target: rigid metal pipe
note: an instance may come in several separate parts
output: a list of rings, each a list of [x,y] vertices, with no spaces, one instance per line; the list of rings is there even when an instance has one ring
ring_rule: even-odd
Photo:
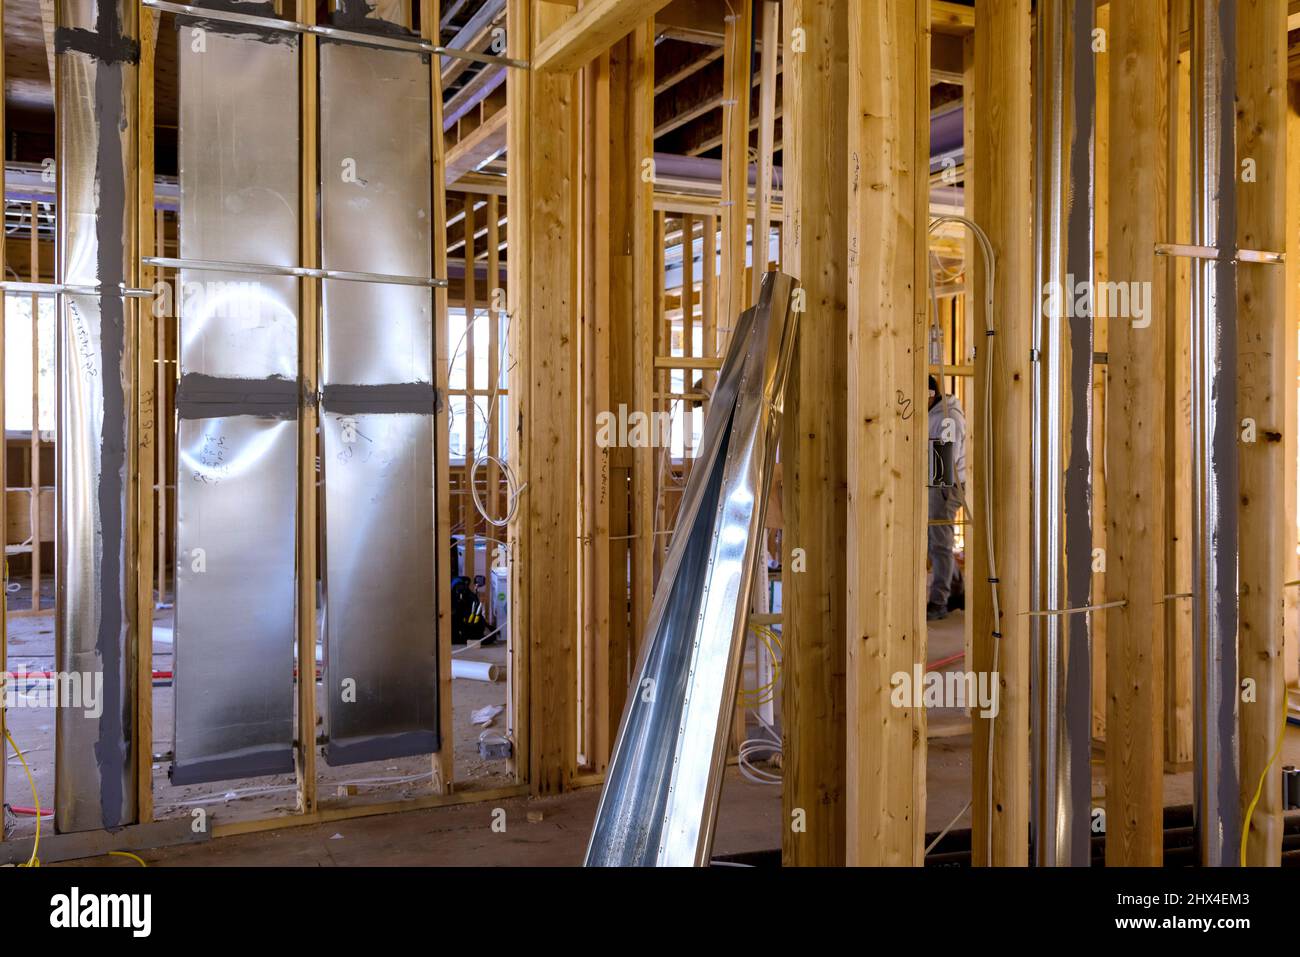
[[[1191,34],[1191,120],[1192,244],[1217,249],[1217,258],[1192,261],[1191,332],[1193,500],[1193,608],[1194,810],[1199,860],[1205,866],[1231,865],[1240,835],[1238,798],[1237,695],[1238,544],[1237,539],[1236,377],[1235,46],[1235,0],[1193,0]]]
[[[1038,7],[1036,91],[1037,125],[1035,220],[1037,286],[1042,297],[1036,317],[1034,339],[1034,528],[1033,592],[1036,615],[1031,619],[1033,835],[1034,859],[1041,866],[1085,866],[1089,863],[1090,737],[1091,658],[1089,612],[1092,544],[1091,524],[1092,228],[1095,69],[1092,51],[1093,5],[1089,0],[1044,0]]]
[[[505,57],[440,46],[419,38],[351,30],[325,25],[308,24],[200,5],[176,3],[165,0],[141,0],[143,6],[163,12],[265,30],[302,34],[312,34],[340,42],[433,54],[487,64],[527,69],[528,62]]]
[[[281,266],[269,264],[194,259],[188,258],[146,256],[141,258],[142,264],[167,268],[254,274],[320,278],[391,285],[406,285],[428,287],[448,287],[448,280],[443,278],[323,269],[298,266]]]

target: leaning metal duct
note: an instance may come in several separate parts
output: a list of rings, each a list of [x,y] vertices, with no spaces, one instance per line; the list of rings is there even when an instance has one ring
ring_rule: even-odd
[[[1236,340],[1235,82],[1236,4],[1230,0],[1194,0],[1192,7],[1191,120],[1192,244],[1217,249],[1217,259],[1193,259],[1191,294],[1192,454],[1193,466],[1193,658],[1194,808],[1199,860],[1206,867],[1233,864],[1240,835],[1237,735],[1238,536],[1236,510],[1238,493],[1236,385],[1237,377]]]
[[[136,40],[135,3],[61,0],[56,4],[56,112],[59,152],[57,278],[62,284],[98,287],[98,293],[61,295],[57,353],[58,373],[56,659],[58,672],[80,674],[83,682],[103,683],[94,707],[58,707],[56,714],[55,826],[59,832],[117,828],[132,822],[136,814],[133,663],[129,598],[134,586],[127,562],[133,513],[128,492],[128,453],[134,438],[131,422],[133,364],[125,289],[132,275],[128,242],[134,221]]]
[[[438,751],[437,569],[440,550],[435,550],[435,409],[432,270],[431,65],[428,53],[324,41],[320,45],[320,141],[322,266],[327,270],[388,273],[422,282],[414,284],[325,280],[323,285],[321,434],[324,506],[326,633],[326,761],[334,766]],[[352,29],[401,30],[393,25],[367,19],[352,21]]]
[[[1092,50],[1093,8],[1092,0],[1043,0],[1038,7],[1036,198],[1036,285],[1042,300],[1036,312],[1033,350],[1034,454],[1034,530],[1033,589],[1035,613],[1031,619],[1033,834],[1034,860],[1041,866],[1086,866],[1090,859],[1090,777],[1091,701],[1090,612],[1092,541],[1091,516],[1091,397],[1093,349],[1092,306],[1093,237],[1092,232],[1095,68]]]
[[[750,595],[753,584],[798,319],[791,306],[795,280],[783,274],[768,272],[764,278],[758,304],[741,315],[712,398],[699,453],[682,500],[670,551],[652,604],[644,642],[608,771],[586,857],[587,866],[703,866],[709,860],[748,621]]]
[[[295,523],[298,481],[298,280],[292,277],[184,267],[179,272],[180,376],[177,397],[175,702],[172,783],[181,785],[294,771]],[[228,262],[290,268],[299,262],[298,37],[180,16],[179,69],[180,256],[185,263]]]

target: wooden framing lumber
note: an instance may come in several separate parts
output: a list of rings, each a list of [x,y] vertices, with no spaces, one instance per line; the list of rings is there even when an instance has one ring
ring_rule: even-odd
[[[134,483],[136,533],[133,540],[133,618],[135,622],[135,715],[137,824],[153,820],[153,727],[152,690],[155,528],[154,492],[156,480],[155,437],[170,424],[158,421],[155,364],[156,321],[151,300],[135,299],[133,308],[136,372]],[[140,55],[136,73],[137,110],[135,126],[137,162],[135,231],[130,282],[138,287],[152,288],[152,269],[139,263],[141,252],[154,247],[154,71],[158,14],[141,6],[137,12]],[[39,609],[39,508],[33,510],[33,607]],[[33,483],[39,496],[39,447],[33,447]],[[33,404],[33,436],[38,435],[38,403]],[[37,344],[37,313],[33,311],[33,343]],[[33,392],[37,393],[37,367],[33,365]],[[33,217],[33,249],[35,253],[36,223]]]
[[[1169,115],[1166,97],[1169,79],[1169,5],[1167,0],[1151,0],[1142,4],[1111,4],[1110,113],[1112,127],[1125,132],[1110,139],[1110,195],[1127,197],[1109,208],[1108,280],[1140,284],[1151,291],[1145,320],[1123,315],[1108,316],[1107,396],[1112,410],[1106,421],[1107,502],[1106,602],[1125,601],[1106,611],[1106,838],[1107,864],[1160,866],[1163,853],[1163,772],[1164,610],[1157,597],[1164,594],[1165,395],[1166,261],[1153,253],[1166,228]]]
[[[720,326],[724,333],[718,352],[723,353],[737,318],[746,306],[745,268],[746,250],[746,211],[748,203],[748,118],[751,81],[750,37],[752,32],[752,3],[745,0],[736,5],[736,13],[727,19],[724,34],[724,86],[721,208],[722,242],[719,293]]]
[[[318,411],[314,403],[304,403],[299,412],[297,530],[297,574],[298,746],[296,751],[297,809],[302,815],[314,813],[317,805],[316,744],[317,705],[314,665],[316,659],[318,550],[317,502]],[[308,267],[318,267],[320,259],[319,236],[316,228],[317,202],[317,152],[319,119],[317,106],[318,40],[313,34],[301,35],[300,112],[301,263]],[[299,370],[303,388],[311,395],[318,382],[320,280],[304,278],[300,281]],[[297,0],[297,21],[314,25],[317,7],[311,0]]]
[[[1241,836],[1243,862],[1256,866],[1280,866],[1282,837],[1280,761],[1275,753],[1285,729],[1286,700],[1283,657],[1283,552],[1293,539],[1283,531],[1283,498],[1296,496],[1295,486],[1285,487],[1282,437],[1286,431],[1284,389],[1295,392],[1296,380],[1286,381],[1285,333],[1286,273],[1282,266],[1243,263],[1237,268],[1238,408],[1243,434],[1239,447],[1239,679],[1245,687],[1239,706],[1241,818],[1253,804],[1248,833]],[[1287,132],[1287,41],[1285,0],[1241,0],[1237,7],[1237,152],[1240,163],[1253,163],[1253,176],[1244,170],[1238,177],[1237,239],[1239,249],[1286,251]],[[1246,435],[1254,425],[1254,441]]]
[[[1103,289],[1110,272],[1109,248],[1110,168],[1110,118],[1111,46],[1108,41],[1105,49],[1094,52],[1095,82],[1093,207],[1094,257],[1092,280],[1096,289]],[[1094,362],[1092,380],[1091,448],[1095,451],[1091,458],[1092,529],[1094,554],[1102,556],[1102,561],[1093,561],[1091,594],[1098,597],[1106,594],[1107,505],[1106,454],[1096,454],[1105,448],[1106,437],[1108,385],[1107,365]],[[1105,741],[1106,691],[1106,653],[1107,615],[1098,614],[1090,617],[1092,653],[1091,738],[1096,741]],[[1109,324],[1104,297],[1094,297],[1093,312],[1093,355],[1103,356],[1107,353]],[[1095,26],[1109,36],[1111,24],[1111,7],[1109,3],[1095,9]]]
[[[626,239],[617,246],[628,258],[619,265],[630,273],[631,309],[634,344],[633,377],[633,408],[649,413],[654,412],[655,375],[654,371],[656,302],[663,271],[655,272],[656,256],[653,201],[654,182],[643,175],[647,159],[653,164],[653,142],[654,24],[648,20],[631,33],[629,57],[628,153],[623,162],[632,164],[637,173],[631,181]],[[632,454],[632,548],[631,624],[632,636],[631,660],[635,660],[645,637],[645,627],[649,617],[655,579],[655,457],[653,448],[639,446]]]
[[[506,146],[508,120],[507,109],[503,108],[493,113],[447,152],[445,168],[445,179],[448,184],[454,183],[478,167],[501,153]]]
[[[4,759],[0,761],[0,795],[6,795],[6,772],[10,751],[6,719],[6,709],[0,700],[0,753]],[[7,674],[8,620],[8,600],[0,600],[0,672]],[[5,296],[0,292],[0,357],[4,357],[5,339]],[[4,423],[5,407],[5,375],[4,362],[0,360],[0,424]],[[7,528],[6,496],[0,496],[0,528]],[[6,489],[6,455],[0,457],[0,489]],[[5,273],[6,245],[0,242],[0,275]],[[5,4],[0,1],[0,36],[3,36]],[[4,194],[5,180],[5,170],[0,163],[0,195]],[[3,46],[0,42],[0,76],[4,75],[5,59]],[[4,574],[0,576],[0,584],[7,588],[8,576],[6,561]],[[0,114],[0,141],[3,141],[5,130],[4,116]],[[5,825],[0,818],[0,841],[6,840]],[[33,231],[37,227],[33,221]]]
[[[758,152],[756,194],[756,209],[753,228],[752,280],[750,302],[757,303],[763,275],[767,268],[769,252],[772,214],[775,122],[777,113],[777,76],[779,65],[778,25],[780,10],[775,0],[761,0],[760,30],[762,39],[759,96]]]
[[[848,464],[846,428],[848,316],[847,306],[849,145],[845,106],[848,95],[848,0],[789,0],[784,7],[783,41],[788,51],[793,30],[802,28],[808,44],[802,53],[787,53],[785,96],[789,136],[784,158],[783,270],[800,281],[806,303],[791,383],[787,389],[782,441],[783,583],[783,818],[782,859],[784,865],[835,866],[845,862],[845,658],[845,580]]]
[[[571,705],[576,682],[574,641],[579,618],[577,604],[578,529],[574,488],[577,448],[578,218],[578,88],[573,75],[515,70],[508,79],[510,103],[509,150],[513,167],[507,196],[511,236],[509,298],[513,322],[525,344],[511,389],[520,424],[519,481],[528,485],[515,520],[517,587],[512,593],[512,635],[527,646],[529,780],[534,794],[556,793],[566,787],[576,761],[576,721]],[[562,26],[563,16],[549,4],[535,0],[510,0],[508,38],[524,48],[511,55],[533,61],[539,39]]]
[[[925,409],[926,217],[928,206],[928,15],[926,5],[916,0],[863,0],[848,25],[848,317],[847,387],[847,460],[872,465],[852,471],[847,482],[847,621],[846,860],[849,865],[919,865],[923,863],[926,763],[925,714],[917,701],[894,707],[894,676],[925,665],[924,568],[926,546],[924,492],[926,453]]]
[[[1191,378],[1190,329],[1191,261],[1179,257],[1168,268],[1166,390],[1166,574],[1164,596],[1165,605],[1164,760],[1166,771],[1190,769],[1193,759],[1192,702],[1192,631],[1193,625],[1191,552],[1193,531],[1191,421]],[[1190,242],[1191,181],[1190,176],[1190,51],[1180,49],[1175,60],[1171,52],[1170,109],[1171,124],[1169,173],[1172,185],[1167,233],[1174,242]],[[1176,14],[1185,20],[1190,10],[1182,4]],[[1181,22],[1170,28],[1182,34]]]
[[[548,33],[535,49],[531,64],[535,71],[573,72],[582,67],[668,4],[669,0],[589,0],[583,6]]]
[[[1027,612],[1030,606],[1030,427],[1031,385],[1029,355],[1035,299],[1032,291],[1030,58],[1031,22],[1030,0],[981,0],[975,37],[975,84],[981,103],[975,119],[975,152],[980,165],[980,182],[974,198],[974,218],[988,233],[997,261],[992,365],[986,349],[977,349],[975,395],[984,396],[986,378],[992,376],[991,435],[998,439],[994,476],[986,475],[980,435],[969,453],[975,479],[967,500],[983,502],[985,484],[992,482],[993,516],[981,516],[977,509],[968,605],[973,616],[971,670],[999,673],[1000,710],[994,719],[972,716],[972,850],[975,864],[1025,866],[1028,860],[1029,798],[1029,634]],[[993,535],[1002,619],[993,621],[984,535]],[[977,307],[984,300],[982,268],[972,270]]]
[[[1297,362],[1297,340],[1300,336],[1300,79],[1291,79],[1288,84],[1287,137],[1288,164],[1286,209],[1287,245],[1285,324],[1286,342],[1284,353],[1287,365],[1284,383],[1295,383],[1300,377],[1300,366]],[[1300,687],[1300,586],[1288,584],[1284,592],[1286,685],[1292,689]],[[1287,387],[1284,391],[1286,406],[1283,455],[1286,469],[1284,488],[1293,489],[1300,487],[1300,442],[1296,441],[1300,420],[1296,389]],[[1287,583],[1300,582],[1300,563],[1297,559],[1299,532],[1296,496],[1287,494],[1284,504],[1286,537],[1284,576]]]
[[[438,617],[437,628],[439,708],[442,747],[431,759],[433,792],[448,796],[454,788],[454,752],[453,741],[454,715],[451,670],[451,617],[450,576],[442,564],[451,540],[449,421],[451,403],[447,398],[449,367],[448,317],[449,296],[447,288],[435,288],[434,294],[435,391],[445,399],[435,405],[435,533],[437,545],[435,556],[438,569]],[[438,74],[434,72],[432,80],[431,113],[431,176],[433,267],[435,276],[447,276],[446,221],[446,160],[441,133],[443,102]],[[440,0],[420,0],[420,23],[425,39],[437,42]],[[508,660],[507,687],[511,690],[521,683],[515,661]],[[474,267],[468,264],[467,273]]]

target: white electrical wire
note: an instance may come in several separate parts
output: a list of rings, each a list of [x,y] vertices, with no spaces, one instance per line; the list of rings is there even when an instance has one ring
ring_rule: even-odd
[[[964,225],[976,238],[982,250],[985,273],[985,291],[984,314],[988,350],[985,360],[985,394],[981,412],[985,474],[990,480],[983,483],[985,537],[992,608],[993,640],[992,674],[997,675],[1000,666],[1001,634],[1000,630],[1001,612],[993,532],[992,476],[996,474],[994,468],[991,401],[994,372],[994,308],[996,273],[996,258],[991,241],[983,228],[966,216],[946,213],[931,220],[928,231],[932,235],[938,226],[948,222]],[[986,811],[988,863],[992,863],[993,840],[992,836],[994,759],[994,736],[996,715],[990,715],[987,746],[987,778]],[[934,279],[932,272],[929,277],[933,289]]]
[[[471,498],[476,510],[485,521],[497,528],[507,527],[516,517],[520,496],[529,483],[520,484],[511,466],[496,455],[483,453],[481,449],[488,439],[492,417],[495,411],[500,389],[499,376],[510,372],[515,363],[508,363],[491,387],[487,411],[483,415],[483,429],[471,463],[468,479],[471,487]],[[479,495],[475,478],[482,465],[489,462],[496,464],[505,478],[507,485],[507,513],[501,518],[490,515]],[[474,324],[481,318],[488,318],[490,313],[467,315],[463,332],[448,361],[449,376]],[[477,401],[467,394],[472,390],[473,369],[465,368],[465,380],[467,396],[466,415],[476,418],[479,408]],[[502,357],[506,357],[509,338],[509,326],[514,317],[506,311],[506,329],[499,348]],[[466,458],[470,456],[470,450],[466,450]]]

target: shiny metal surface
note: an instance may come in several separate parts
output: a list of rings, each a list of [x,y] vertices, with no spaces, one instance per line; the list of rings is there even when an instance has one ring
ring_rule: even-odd
[[[166,268],[239,273],[261,275],[278,275],[429,287],[448,287],[446,278],[439,278],[379,273],[321,269],[299,266],[274,266],[266,264],[215,260],[187,259],[172,257],[141,257],[142,264]]]
[[[795,280],[781,273],[766,273],[758,305],[740,316],[710,405],[700,449],[681,504],[672,543],[652,605],[643,646],[608,771],[587,853],[588,866],[702,866],[709,861],[756,566],[798,318],[789,308]]]
[[[430,53],[492,65],[528,69],[528,61],[439,46],[414,36],[409,37],[367,33],[325,25],[310,25],[229,10],[212,9],[194,5],[169,2],[169,0],[141,0],[142,6],[179,15],[199,17],[210,21],[297,34],[309,33],[325,38],[348,43],[399,50]]]
[[[295,546],[297,463],[298,288],[295,277],[184,269],[180,273],[180,388],[177,399],[175,698],[173,783],[182,784],[292,771],[294,734]],[[208,30],[205,53],[180,43],[180,246],[183,259],[255,260],[285,267],[298,261],[298,40],[289,33],[280,40]]]
[[[439,746],[437,664],[437,570],[440,550],[434,548],[433,296],[428,288],[328,280],[323,283],[322,354],[322,477],[324,481],[326,641],[326,762],[335,765],[437,751]],[[320,133],[322,265],[326,270],[369,272],[381,269],[427,277],[432,264],[430,65],[422,55],[333,42],[320,44]]]
[[[178,437],[176,602],[174,675],[175,709],[173,783],[184,784],[292,771],[294,730],[293,670],[295,525],[297,421],[242,415],[228,417],[180,420]]]
[[[120,827],[135,819],[134,672],[129,611],[128,536],[133,515],[127,495],[127,451],[133,440],[130,423],[132,351],[126,334],[128,306],[121,295],[61,295],[57,351],[58,407],[56,546],[56,666],[59,671],[103,676],[99,709],[61,707],[56,710],[55,773],[55,828],[61,832]],[[135,67],[122,58],[123,40],[134,34],[134,3],[100,6],[91,0],[60,0],[56,5],[57,36],[65,39],[56,56],[56,97],[59,152],[57,282],[114,290],[129,277],[125,241],[133,212]]]
[[[1191,320],[1193,527],[1193,660],[1194,812],[1199,859],[1203,866],[1229,866],[1236,862],[1240,828],[1237,720],[1237,545],[1236,272],[1235,58],[1236,42],[1235,3],[1215,0],[1192,0],[1191,122],[1192,244],[1218,249],[1218,259],[1192,261]]]
[[[413,414],[336,414],[326,409],[322,419],[325,531],[326,651],[326,761],[332,765],[435,752],[439,747],[433,490],[433,416]]]
[[[1080,316],[1065,305],[1075,302],[1077,285],[1093,279],[1092,207],[1095,64],[1092,52],[1093,5],[1085,0],[1046,0],[1039,6],[1036,92],[1038,112],[1035,228],[1039,301],[1034,334],[1034,610],[1049,613],[1031,617],[1032,705],[1031,738],[1033,856],[1040,866],[1087,866],[1090,860],[1091,614],[1060,614],[1068,609],[1089,607],[1091,579],[1091,419],[1093,340],[1091,305]],[[1048,299],[1048,289],[1061,291],[1055,299]]]

